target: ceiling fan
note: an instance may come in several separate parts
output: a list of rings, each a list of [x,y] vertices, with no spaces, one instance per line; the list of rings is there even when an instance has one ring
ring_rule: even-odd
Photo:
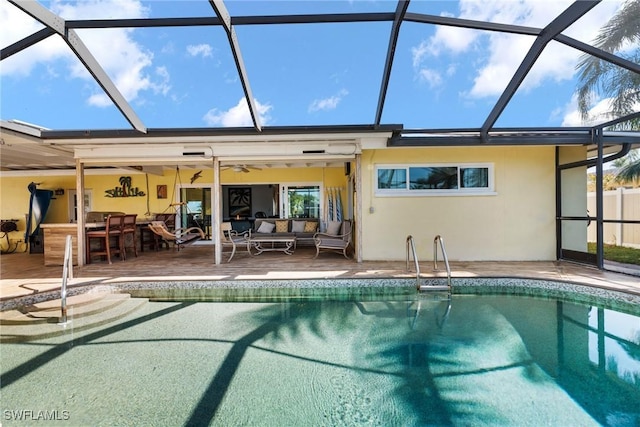
[[[222,170],[226,170],[230,169],[237,173],[243,172],[244,173],[249,173],[251,169],[252,170],[261,170],[261,168],[243,164],[238,164],[230,166],[229,166],[222,168]]]

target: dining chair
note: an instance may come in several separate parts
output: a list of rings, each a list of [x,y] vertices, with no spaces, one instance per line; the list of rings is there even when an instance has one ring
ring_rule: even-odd
[[[126,252],[128,248],[132,248],[136,258],[138,256],[137,245],[137,223],[136,225],[137,214],[125,214],[123,220],[122,237],[123,243],[122,248],[123,252],[122,255],[126,260]],[[130,237],[130,245],[128,237]]]
[[[106,256],[108,263],[112,264],[111,255],[119,255],[121,260],[125,260],[124,254],[122,229],[125,215],[108,215],[105,224],[105,230],[90,230],[86,232],[86,258],[87,264],[91,263],[92,256]],[[98,247],[94,250],[90,247],[93,240],[98,240]],[[115,239],[115,246],[111,245]]]

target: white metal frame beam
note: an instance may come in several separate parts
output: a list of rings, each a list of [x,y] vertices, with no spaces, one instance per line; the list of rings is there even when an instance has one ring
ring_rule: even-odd
[[[222,22],[229,41],[230,47],[234,58],[249,110],[256,130],[260,131],[262,127],[256,105],[252,93],[243,59],[241,53],[235,30],[231,23],[231,18],[222,0],[209,0],[212,7],[219,18]]]

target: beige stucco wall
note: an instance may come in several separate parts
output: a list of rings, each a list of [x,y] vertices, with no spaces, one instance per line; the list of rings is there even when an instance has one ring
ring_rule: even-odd
[[[443,237],[450,260],[555,260],[555,147],[463,147],[458,148],[437,148],[369,150],[363,152],[362,159],[362,252],[363,260],[404,260],[406,256],[406,235],[414,235],[419,260],[433,260],[433,239],[438,234]],[[374,169],[376,164],[475,163],[494,163],[496,195],[477,196],[389,197],[374,197]]]
[[[362,216],[360,240],[363,260],[405,260],[405,239],[410,233],[415,238],[419,259],[433,260],[433,237],[438,234],[443,235],[450,260],[555,260],[555,147],[462,147],[458,148],[406,148],[375,150],[364,150],[362,156]],[[490,163],[494,164],[495,194],[478,196],[399,197],[375,197],[373,185],[375,164],[400,164],[441,163]],[[110,175],[95,175],[88,173],[85,179],[85,187],[93,191],[93,210],[117,210],[144,215],[148,212],[166,212],[176,184],[190,185],[190,179],[197,170],[181,167],[178,180],[175,171],[167,170],[163,176],[148,175],[148,197],[104,198],[105,190],[118,186],[121,173]],[[16,217],[24,221],[24,215],[28,210],[29,194],[26,187],[30,181],[42,182],[40,188],[67,190],[64,195],[53,201],[46,222],[68,222],[68,190],[75,189],[75,176],[11,177],[0,175],[2,218]],[[238,173],[228,170],[222,172],[221,184],[299,183],[322,183],[324,187],[348,188],[344,168],[286,168]],[[131,171],[132,185],[147,193],[147,178],[144,174]],[[195,184],[213,186],[213,170],[204,170]],[[167,185],[168,199],[157,199],[156,185]],[[347,204],[347,191],[342,191],[343,205]]]

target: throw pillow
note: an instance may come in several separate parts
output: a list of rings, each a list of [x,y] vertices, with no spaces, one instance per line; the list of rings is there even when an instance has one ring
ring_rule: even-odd
[[[293,220],[292,223],[292,229],[291,231],[295,233],[300,233],[305,231],[305,227],[306,221],[301,221]]]
[[[305,221],[304,232],[307,233],[314,233],[317,231],[317,227],[318,223],[314,221]]]
[[[341,221],[329,221],[326,233],[332,235],[338,235],[340,232],[340,230],[342,223]]]
[[[256,232],[259,233],[272,233],[275,227],[275,224],[269,222],[263,221]]]
[[[276,233],[284,233],[288,232],[288,220],[276,220],[275,223]]]

